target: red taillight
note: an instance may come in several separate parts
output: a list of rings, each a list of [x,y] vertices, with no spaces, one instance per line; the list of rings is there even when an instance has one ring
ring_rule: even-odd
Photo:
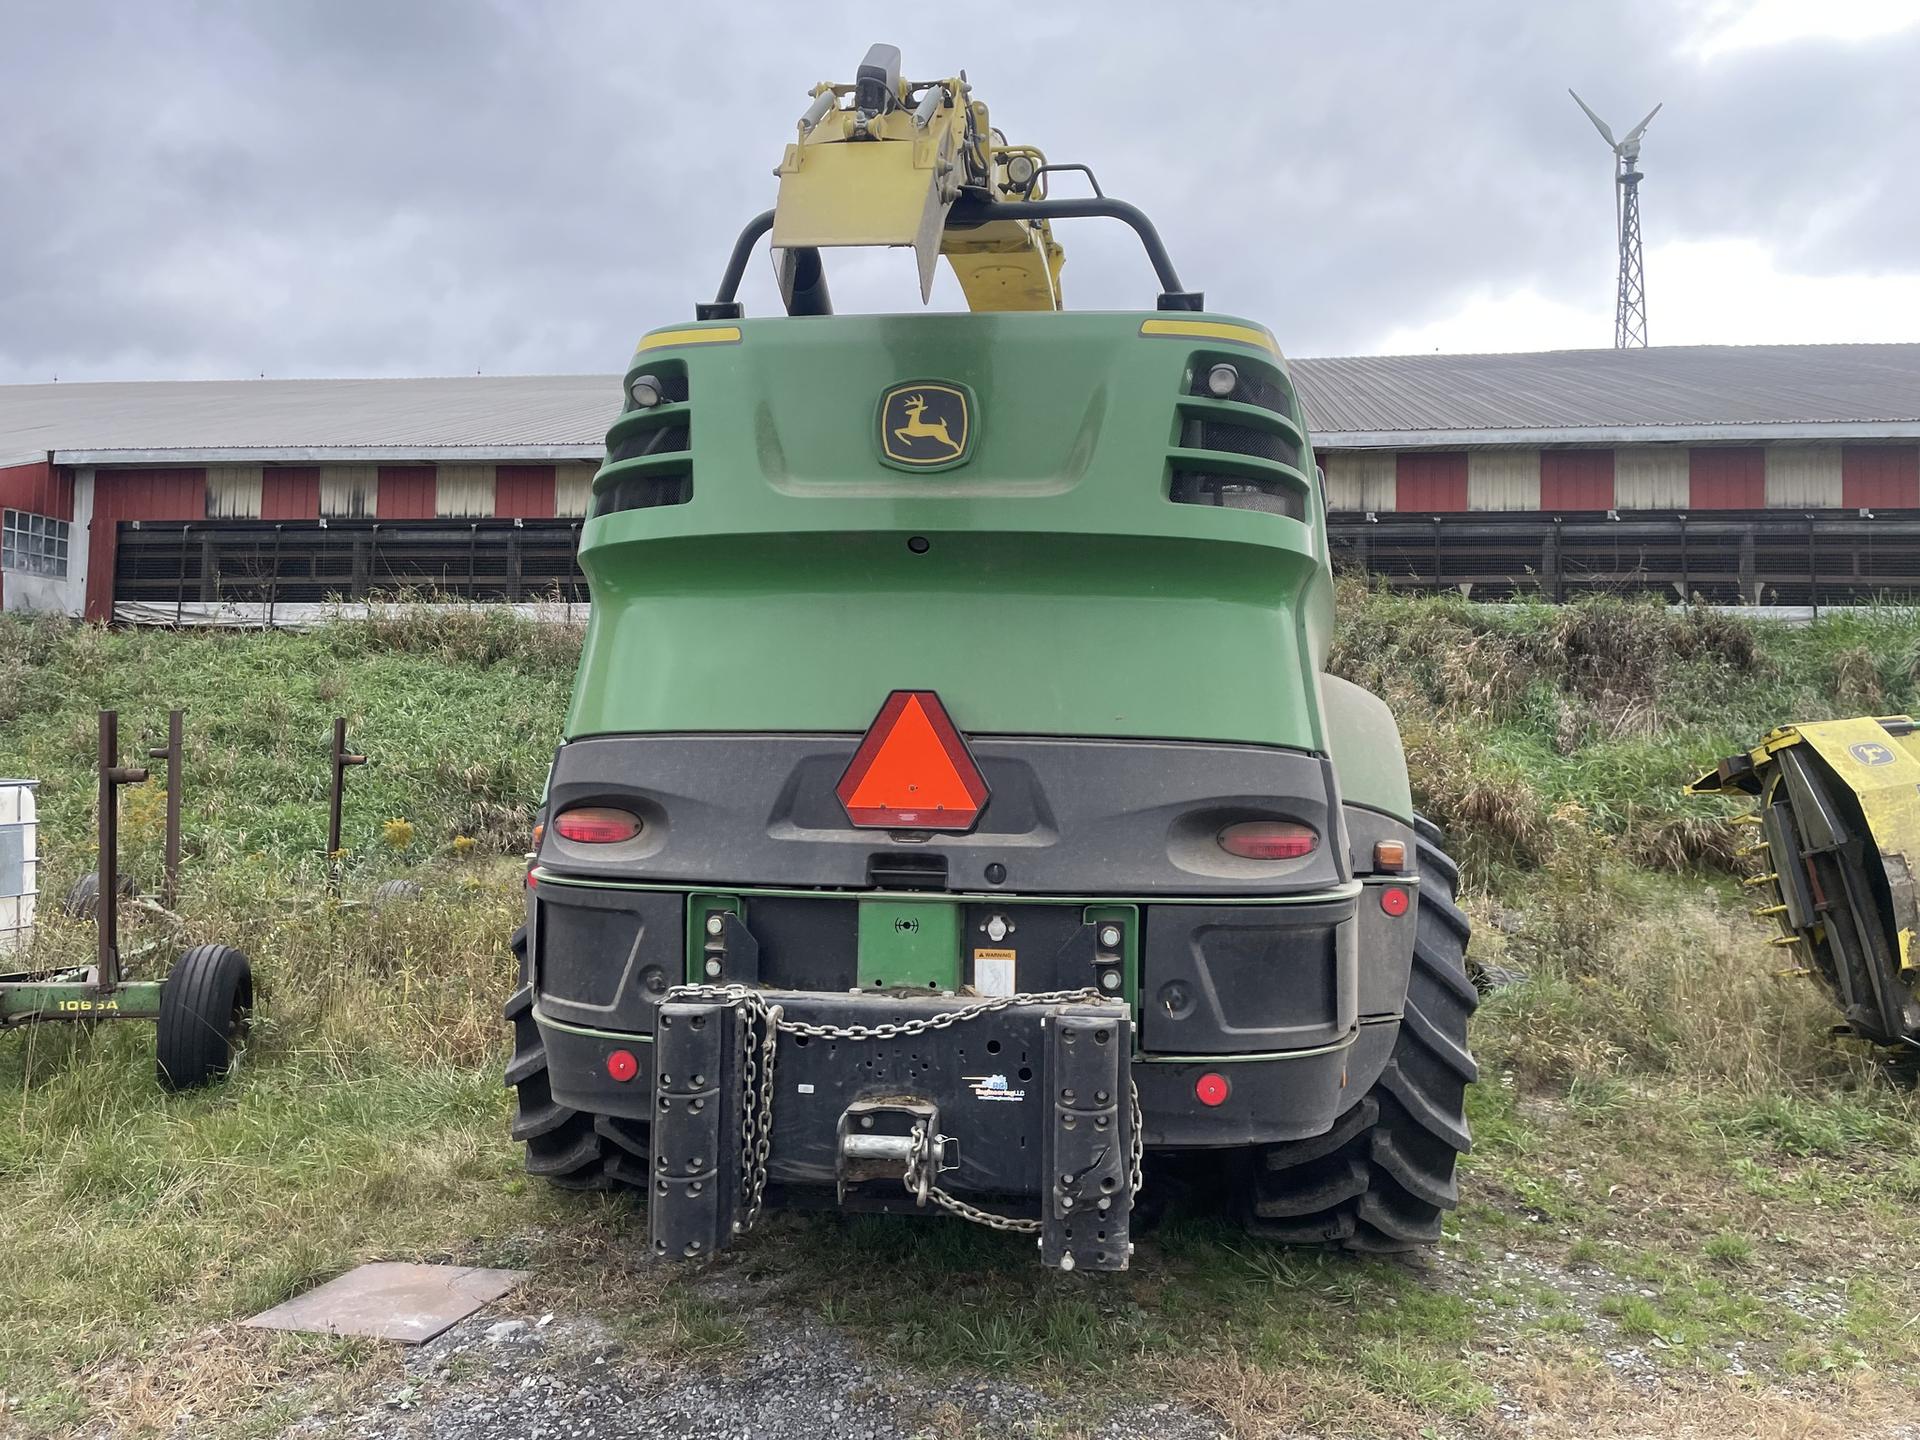
[[[642,821],[630,812],[612,807],[581,807],[561,813],[553,820],[553,828],[558,835],[569,841],[594,844],[623,842],[635,838],[643,828]]]
[[[1195,1082],[1194,1091],[1196,1099],[1202,1104],[1209,1107],[1216,1107],[1224,1103],[1230,1095],[1231,1085],[1225,1076],[1217,1072],[1208,1072],[1201,1075]]]
[[[1406,913],[1410,905],[1410,896],[1407,890],[1398,886],[1388,886],[1381,891],[1380,900],[1381,907],[1386,914],[1393,917],[1400,917]]]
[[[1217,842],[1227,853],[1243,858],[1259,860],[1276,860],[1297,859],[1310,854],[1317,848],[1319,836],[1312,827],[1295,822],[1277,821],[1246,821],[1227,826],[1218,833]]]
[[[638,1072],[637,1058],[630,1050],[616,1049],[608,1055],[606,1063],[607,1072],[614,1081],[624,1083],[632,1080]]]

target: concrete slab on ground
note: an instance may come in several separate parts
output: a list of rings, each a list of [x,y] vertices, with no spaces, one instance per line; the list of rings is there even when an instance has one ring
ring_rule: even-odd
[[[525,1279],[528,1272],[448,1265],[377,1262],[366,1264],[243,1322],[250,1327],[338,1335],[355,1335],[414,1344],[424,1343],[513,1289]]]

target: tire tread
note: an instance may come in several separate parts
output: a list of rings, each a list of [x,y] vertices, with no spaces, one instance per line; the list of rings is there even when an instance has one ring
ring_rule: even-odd
[[[1405,1005],[1392,1057],[1371,1091],[1321,1137],[1263,1147],[1254,1166],[1246,1223],[1253,1234],[1285,1243],[1330,1245],[1361,1253],[1395,1253],[1438,1241],[1444,1212],[1458,1204],[1456,1161],[1472,1145],[1464,1105],[1466,1088],[1479,1074],[1467,1044],[1468,1022],[1480,999],[1464,965],[1472,925],[1457,903],[1458,865],[1440,849],[1442,835],[1432,823],[1416,816],[1420,877],[1415,945]]]

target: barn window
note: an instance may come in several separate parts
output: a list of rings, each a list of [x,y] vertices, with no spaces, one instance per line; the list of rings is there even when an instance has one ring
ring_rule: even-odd
[[[64,578],[68,572],[69,522],[24,511],[8,509],[0,519],[0,568],[36,575]]]

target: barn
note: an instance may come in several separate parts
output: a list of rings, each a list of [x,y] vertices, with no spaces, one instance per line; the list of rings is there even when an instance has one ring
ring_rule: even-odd
[[[1821,607],[1920,598],[1920,344],[1715,347],[1293,360],[1323,473],[1333,559],[1400,588],[1553,599],[1600,588],[1733,603]],[[606,428],[619,406],[619,380],[609,376],[119,382],[0,387],[0,604],[112,621],[299,623],[339,600],[430,593],[487,601],[584,603],[585,586],[572,559]]]

